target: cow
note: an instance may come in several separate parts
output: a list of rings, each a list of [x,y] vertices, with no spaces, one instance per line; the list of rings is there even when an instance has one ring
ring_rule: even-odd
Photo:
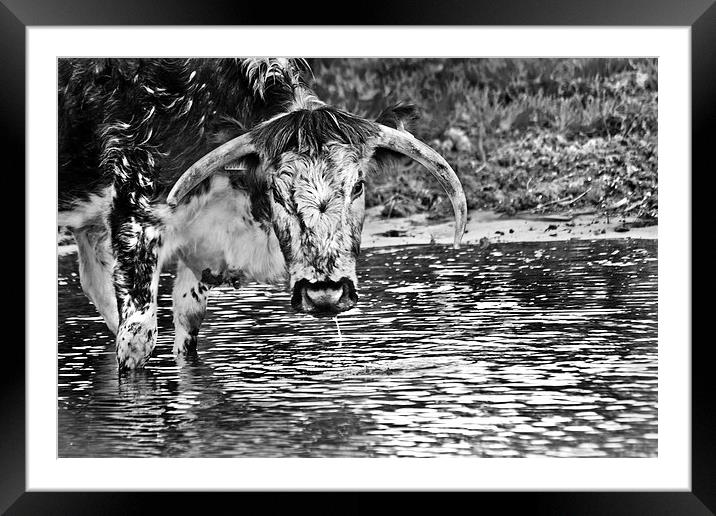
[[[116,338],[116,357],[120,372],[144,367],[157,340],[157,293],[161,267],[177,262],[173,291],[174,353],[178,356],[196,351],[198,331],[205,315],[209,290],[214,286],[227,284],[239,287],[244,281],[287,282],[293,310],[319,316],[334,315],[352,308],[357,302],[356,261],[359,255],[363,221],[366,176],[400,154],[421,163],[437,178],[453,204],[456,222],[454,246],[459,246],[466,222],[466,201],[460,182],[445,159],[410,133],[406,126],[416,111],[408,104],[393,105],[372,121],[321,102],[302,78],[308,64],[304,60],[283,58],[215,59],[70,59],[58,61],[58,225],[68,228],[76,239],[81,286]]]

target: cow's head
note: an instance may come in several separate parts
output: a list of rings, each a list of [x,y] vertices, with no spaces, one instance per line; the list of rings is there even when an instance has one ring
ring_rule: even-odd
[[[426,166],[442,184],[451,199],[456,216],[455,247],[459,245],[466,221],[466,202],[459,180],[445,160],[429,147],[404,130],[400,114],[408,115],[408,110],[392,110],[373,122],[323,105],[313,109],[301,109],[282,114],[258,126],[251,131],[220,146],[193,165],[176,183],[169,195],[168,202],[175,205],[187,193],[213,172],[239,160],[251,163],[247,172],[253,206],[264,205],[263,216],[273,224],[288,269],[293,309],[315,315],[332,315],[352,308],[357,300],[356,262],[359,252],[365,205],[364,181],[367,173],[381,164],[387,154],[398,153],[412,158]]]

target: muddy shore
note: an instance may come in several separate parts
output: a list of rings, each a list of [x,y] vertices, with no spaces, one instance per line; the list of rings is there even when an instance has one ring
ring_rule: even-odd
[[[550,241],[576,239],[605,239],[626,238],[657,239],[658,225],[642,226],[637,219],[626,217],[611,217],[601,214],[588,214],[572,216],[559,214],[551,215],[536,215],[528,214],[510,217],[490,211],[475,210],[469,213],[466,231],[462,240],[464,244],[490,244],[508,242]],[[367,210],[363,233],[362,247],[379,247],[395,245],[436,243],[441,244],[453,243],[454,223],[451,219],[439,221],[429,220],[426,214],[417,214],[410,217],[385,219],[379,216],[381,207]]]

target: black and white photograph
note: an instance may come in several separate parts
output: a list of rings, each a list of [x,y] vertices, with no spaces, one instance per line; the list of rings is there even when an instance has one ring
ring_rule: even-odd
[[[707,156],[714,129],[714,0],[589,2],[432,3],[357,5],[340,23],[320,6],[248,6],[222,0],[95,3],[78,0],[0,0],[4,166],[8,232],[25,213],[25,241],[6,238],[6,248],[24,259],[24,302],[7,276],[10,305],[25,305],[24,348],[10,335],[3,350],[0,514],[119,514],[187,511],[192,500],[200,507],[262,507],[273,513],[283,497],[294,513],[302,501],[316,513],[366,512],[380,507],[384,492],[466,493],[475,508],[498,503],[505,514],[710,514],[714,503],[709,340],[698,333],[709,305],[696,299],[706,233],[691,228],[708,219]],[[442,512],[462,511],[464,497],[451,497]],[[10,207],[24,193],[25,212]]]
[[[243,458],[655,458],[659,456],[658,247],[659,199],[659,58],[644,57],[160,57],[62,57],[57,60],[57,457]]]

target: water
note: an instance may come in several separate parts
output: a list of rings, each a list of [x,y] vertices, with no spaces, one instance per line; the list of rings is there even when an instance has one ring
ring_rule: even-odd
[[[342,340],[332,318],[315,319],[289,312],[289,295],[279,288],[252,284],[239,291],[224,287],[211,293],[208,315],[201,330],[198,356],[178,364],[172,356],[170,275],[165,273],[160,290],[160,339],[146,370],[127,376],[117,375],[112,338],[81,291],[74,256],[61,258],[59,283],[59,456],[295,457],[468,456],[489,457],[651,457],[657,455],[657,265],[655,241],[603,240],[498,245],[483,249],[470,246],[457,251],[444,247],[415,246],[366,250],[359,267],[360,307],[339,317]]]

